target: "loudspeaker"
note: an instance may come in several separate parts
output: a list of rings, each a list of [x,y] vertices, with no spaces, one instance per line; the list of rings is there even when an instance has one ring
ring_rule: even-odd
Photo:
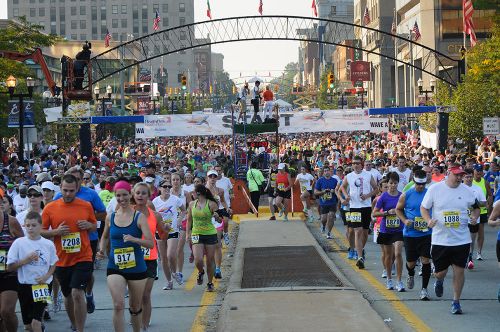
[[[449,113],[443,113],[439,112],[438,115],[436,128],[437,142],[438,146],[438,150],[444,153],[445,149],[447,148],[448,142],[447,143],[448,137],[448,129],[449,117]]]
[[[82,124],[81,123],[79,132],[80,144],[80,152],[82,156],[86,156],[90,158],[92,154],[91,135],[90,124]]]

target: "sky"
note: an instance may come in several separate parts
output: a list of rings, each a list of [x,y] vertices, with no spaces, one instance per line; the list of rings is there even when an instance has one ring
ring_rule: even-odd
[[[252,75],[267,75],[270,71],[272,76],[279,76],[287,63],[292,62],[296,62],[298,57],[298,41],[244,41],[240,42],[215,45],[211,48],[213,52],[222,53],[224,56],[224,68],[229,74],[230,78],[239,77],[241,71],[243,76]],[[259,0],[210,0],[211,11],[213,19],[239,16],[258,15]],[[311,16],[311,0],[263,0],[263,11],[264,15],[288,15]],[[195,4],[195,22],[208,20],[206,14],[207,4],[207,0],[194,0]],[[0,18],[7,18],[7,0],[0,0]]]

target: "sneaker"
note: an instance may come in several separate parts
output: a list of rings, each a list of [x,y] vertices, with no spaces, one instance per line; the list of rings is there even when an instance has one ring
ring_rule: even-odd
[[[421,264],[418,274],[420,276],[422,276],[422,272],[423,274],[422,270],[422,266]]]
[[[178,284],[178,285],[182,285],[183,283],[183,278],[182,273],[176,272],[177,273],[172,273],[172,276],[174,279]]]
[[[325,226],[322,225],[321,229],[321,233],[325,233],[326,229]]]
[[[308,223],[314,223],[314,217],[311,213],[308,217]]]
[[[272,216],[268,219],[271,220],[276,220],[276,217],[274,216]]]
[[[279,217],[282,217],[285,211],[285,210],[283,207],[279,212]]]
[[[409,276],[408,275],[406,284],[408,289],[413,289],[414,287],[414,276]]]
[[[481,261],[483,260],[482,254],[479,252],[476,254],[476,260]]]
[[[197,282],[198,285],[202,285],[203,283],[203,279],[205,272],[203,271],[198,273]]]
[[[214,287],[213,283],[207,283],[207,290],[208,292],[212,292],[214,291]]]
[[[354,248],[353,250],[353,258],[351,259],[356,260],[358,260],[358,254],[356,250]]]
[[[454,314],[462,314],[462,310],[459,302],[457,301],[453,301],[451,308],[451,313]]]
[[[384,269],[382,273],[381,278],[387,278],[387,271]]]
[[[194,261],[194,256],[192,252],[189,258],[189,263],[193,263]]]
[[[283,220],[284,221],[286,222],[289,221],[288,216],[285,216]]]
[[[42,332],[46,332],[47,331],[46,328],[45,324],[42,323],[41,326],[41,330]]]
[[[215,269],[214,278],[217,279],[222,279],[222,276],[220,268],[216,267]]]
[[[434,284],[434,288],[436,296],[438,297],[442,297],[443,295],[443,286],[444,280],[441,280],[437,279]]]
[[[328,232],[326,238],[329,239],[333,239],[333,238],[330,232]]]
[[[128,288],[126,288],[124,297],[127,298],[129,297],[129,292]]]
[[[469,260],[467,264],[467,269],[471,270],[474,269],[474,264],[472,260]]]
[[[70,328],[72,332],[77,332],[76,326],[75,328],[72,324]]]
[[[46,309],[44,312],[43,320],[51,320],[51,317],[49,311]]]
[[[163,290],[172,290],[173,288],[173,281],[171,280],[172,281],[167,281],[167,285],[163,287]]]
[[[362,257],[358,259],[356,263],[356,266],[360,269],[364,269],[365,267],[364,260]]]
[[[94,268],[95,270],[99,270],[101,266],[101,260],[97,259],[95,259],[94,262]]]
[[[393,290],[394,288],[393,284],[393,280],[391,279],[387,279],[386,284],[386,289],[389,290]]]
[[[93,293],[90,295],[85,295],[86,299],[87,307],[87,313],[91,314],[92,313],[95,311],[95,304],[94,300]]]
[[[223,233],[224,244],[227,246],[229,245],[230,241],[228,233]]]
[[[428,301],[430,300],[428,292],[426,288],[423,288],[420,293],[420,300],[424,301]]]
[[[405,288],[403,283],[404,282],[401,281],[397,282],[396,290],[399,292],[405,292]]]
[[[349,248],[348,251],[348,259],[351,260],[353,259],[354,255],[352,249]]]

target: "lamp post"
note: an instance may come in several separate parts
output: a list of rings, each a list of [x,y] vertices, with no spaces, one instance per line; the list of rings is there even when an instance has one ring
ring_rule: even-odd
[[[106,112],[106,108],[105,101],[111,99],[112,92],[112,88],[109,84],[106,88],[106,94],[100,98],[99,99],[100,93],[100,88],[98,84],[94,86],[94,92],[97,104],[100,100],[101,102],[101,115],[103,116],[107,116]],[[105,125],[101,124],[102,127],[101,132],[102,130],[101,138],[105,139]]]
[[[430,79],[430,90],[426,89],[423,88],[423,82],[422,78],[419,78],[418,82],[417,80],[417,83],[419,91],[420,94],[424,93],[425,95],[425,100],[427,105],[428,99],[428,94],[430,93],[434,93],[435,89],[435,86],[436,82],[434,78]]]
[[[153,114],[157,115],[158,114],[160,113],[156,111],[156,104],[157,100],[159,102],[160,93],[158,91],[153,94],[152,93],[151,99],[153,103]]]
[[[35,81],[33,78],[29,77],[26,78],[26,84],[28,89],[28,93],[14,93],[15,89],[17,85],[17,80],[14,76],[10,75],[6,80],[6,84],[11,99],[15,98],[19,98],[19,110],[18,114],[19,130],[19,138],[18,157],[20,161],[24,160],[24,116],[25,118],[24,109],[24,98],[32,98]]]

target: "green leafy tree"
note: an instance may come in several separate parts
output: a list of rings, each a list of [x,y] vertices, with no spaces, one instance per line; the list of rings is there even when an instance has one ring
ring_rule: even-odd
[[[286,64],[282,77],[274,79],[270,82],[274,88],[276,84],[278,87],[278,92],[276,93],[273,88],[273,92],[277,94],[278,98],[284,100],[292,105],[297,96],[292,94],[292,89],[295,75],[298,73],[298,63],[294,62]]]

